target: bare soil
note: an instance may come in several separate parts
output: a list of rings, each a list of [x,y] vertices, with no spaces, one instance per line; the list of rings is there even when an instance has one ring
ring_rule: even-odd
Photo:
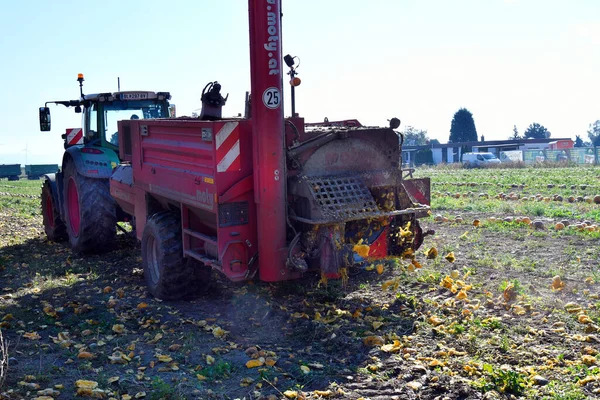
[[[408,399],[595,398],[600,385],[595,379],[584,385],[576,383],[595,372],[579,361],[600,346],[597,322],[599,240],[580,235],[561,235],[520,226],[471,226],[472,216],[463,214],[464,224],[436,224],[429,218],[423,225],[436,229],[437,235],[428,238],[416,257],[423,267],[409,273],[407,260],[386,260],[382,274],[368,264],[351,269],[349,281],[320,282],[318,274],[308,274],[302,280],[273,284],[257,282],[233,284],[215,274],[210,291],[190,301],[162,302],[147,295],[137,241],[119,234],[116,250],[99,256],[75,257],[65,244],[48,242],[43,235],[41,217],[23,218],[0,210],[0,321],[11,359],[1,398],[34,399],[42,389],[56,390],[51,396],[60,400],[76,397],[76,380],[97,381],[96,397],[122,399],[129,397],[153,399],[258,399],[279,398]],[[439,283],[455,269],[468,290],[466,300]],[[593,322],[579,323],[577,316],[564,311],[569,301],[581,306]],[[558,291],[551,287],[553,276],[560,275],[565,286]],[[440,256],[428,260],[422,252],[436,246]],[[512,281],[515,296],[507,300],[503,289]],[[262,366],[247,368],[248,361],[266,360]],[[452,250],[456,258],[452,264],[443,257]]]

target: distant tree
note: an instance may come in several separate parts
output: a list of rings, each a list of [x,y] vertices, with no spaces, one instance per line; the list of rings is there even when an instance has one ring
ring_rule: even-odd
[[[417,146],[426,145],[428,140],[427,130],[422,130],[415,128],[411,126],[406,126],[402,132],[404,139],[404,144],[410,146]]]
[[[584,143],[580,136],[578,135],[576,135],[576,137],[574,147],[584,147]]]
[[[485,141],[485,139],[484,135],[481,135],[480,141],[483,142]]]
[[[551,134],[545,127],[537,123],[531,123],[525,132],[524,135],[525,138],[533,138],[540,139],[549,138]]]
[[[478,137],[472,113],[465,108],[460,108],[454,115],[451,124],[449,143],[472,142],[476,142]]]
[[[513,127],[513,132],[512,136],[509,137],[510,140],[522,140],[523,138],[524,137],[520,136],[517,128],[515,124]]]
[[[116,132],[112,134],[110,139],[110,143],[118,146],[118,132]]]
[[[428,144],[434,146],[432,145],[436,145],[437,146],[441,144],[439,140],[437,139],[431,139]]]
[[[600,120],[596,120],[595,122],[589,125],[589,128],[587,132],[592,145],[595,146],[600,146]]]

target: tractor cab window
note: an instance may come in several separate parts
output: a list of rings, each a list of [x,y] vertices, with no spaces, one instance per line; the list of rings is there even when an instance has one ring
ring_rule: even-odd
[[[118,147],[118,127],[117,122],[123,120],[137,119],[160,118],[164,115],[163,105],[159,104],[130,101],[126,102],[116,101],[112,103],[104,106],[105,135],[106,141]]]
[[[90,108],[87,109],[85,115],[87,115],[87,140],[93,140],[96,136],[98,131],[97,122],[97,104],[93,104]],[[85,124],[81,126],[86,126]]]

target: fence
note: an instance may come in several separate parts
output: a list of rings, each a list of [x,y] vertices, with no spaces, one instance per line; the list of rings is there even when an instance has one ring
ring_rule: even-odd
[[[518,161],[520,160],[515,160],[515,153],[522,153],[521,160],[526,164],[531,164],[548,161],[549,162],[560,162],[562,161],[577,164],[591,164],[598,165],[600,162],[600,147],[581,147],[579,148],[575,148],[559,150],[528,150],[505,152],[508,153],[512,153],[509,158],[508,154],[503,158],[508,158],[514,161]],[[499,158],[503,159],[502,151]]]

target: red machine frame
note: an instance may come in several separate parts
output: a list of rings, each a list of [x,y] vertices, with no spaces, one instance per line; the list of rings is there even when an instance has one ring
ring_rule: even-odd
[[[142,239],[147,217],[162,210],[179,210],[181,217],[183,250],[184,254],[218,270],[234,281],[245,280],[257,275],[261,280],[269,282],[292,279],[301,276],[304,268],[290,268],[290,260],[295,255],[302,257],[301,250],[296,249],[300,236],[293,224],[302,226],[305,232],[315,229],[317,222],[297,215],[288,215],[288,206],[294,202],[289,183],[302,192],[301,169],[288,171],[289,156],[295,154],[299,160],[307,160],[323,146],[337,140],[349,139],[371,151],[380,153],[379,167],[384,164],[393,170],[379,171],[366,178],[374,185],[379,185],[395,196],[395,210],[371,212],[371,217],[390,222],[398,217],[397,224],[413,220],[416,247],[422,242],[422,233],[415,218],[428,209],[429,180],[422,180],[403,187],[398,137],[391,128],[365,129],[358,121],[308,124],[301,117],[284,120],[283,101],[283,79],[281,45],[281,0],[249,0],[251,83],[251,119],[230,119],[206,121],[188,119],[134,120],[119,122],[120,155],[125,164],[118,167],[111,178],[111,194],[124,211],[135,217],[137,236]],[[372,257],[388,256],[388,233],[397,228],[392,225],[379,229],[378,238],[374,239]],[[334,171],[336,164],[354,164],[339,148],[328,154]],[[326,228],[331,249],[340,228]],[[329,161],[325,160],[323,169],[328,169]]]

